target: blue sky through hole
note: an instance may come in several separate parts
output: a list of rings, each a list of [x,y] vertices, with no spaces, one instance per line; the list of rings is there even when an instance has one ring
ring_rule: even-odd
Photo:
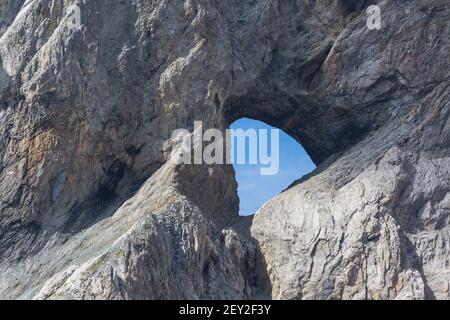
[[[264,176],[260,174],[260,165],[242,165],[234,164],[238,186],[238,192],[240,199],[240,214],[244,216],[254,214],[266,202],[287,188],[291,183],[314,170],[315,166],[302,146],[280,129],[280,169],[277,175],[269,176]],[[268,129],[277,129],[262,122],[246,118],[242,118],[231,125],[231,129],[241,129],[245,130],[250,129]],[[236,150],[234,150],[234,159],[236,159]]]

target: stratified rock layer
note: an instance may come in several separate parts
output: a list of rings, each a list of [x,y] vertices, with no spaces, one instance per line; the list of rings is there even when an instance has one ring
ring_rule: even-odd
[[[382,30],[368,30],[365,9],[371,1],[320,1],[102,0],[2,0],[0,14],[0,297],[10,299],[235,299],[264,298],[287,299],[450,299],[450,84],[449,80],[450,10],[447,0],[407,1],[378,1],[382,14]],[[267,203],[254,218],[239,218],[234,172],[229,166],[177,165],[168,160],[177,142],[170,138],[177,128],[193,129],[195,119],[203,122],[205,127],[224,129],[240,117],[252,117],[283,129],[303,144],[319,168]],[[81,13],[80,27],[68,22],[76,5]]]

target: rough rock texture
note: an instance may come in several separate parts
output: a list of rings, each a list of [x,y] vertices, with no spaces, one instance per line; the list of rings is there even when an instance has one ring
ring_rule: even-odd
[[[367,29],[365,8],[376,1],[182,0],[1,0],[0,17],[0,298],[70,299],[269,298],[302,299],[450,299],[450,58],[450,7],[447,0],[381,1],[382,30]],[[302,143],[319,168],[265,205],[254,218],[238,218],[238,201],[233,171],[227,166],[177,166],[168,160],[178,143],[170,138],[176,128],[192,128],[195,120],[202,120],[205,126],[223,129],[239,117],[252,117],[283,129]],[[67,22],[74,4],[80,7],[82,26],[71,29]]]

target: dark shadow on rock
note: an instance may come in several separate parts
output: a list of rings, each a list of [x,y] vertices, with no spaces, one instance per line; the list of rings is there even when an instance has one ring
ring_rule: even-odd
[[[350,14],[354,12],[359,12],[370,5],[375,3],[377,1],[371,0],[341,0],[341,2],[346,11],[347,14]]]
[[[246,260],[246,275],[248,276],[247,280],[252,289],[252,295],[248,298],[251,300],[272,300],[272,287],[269,275],[267,269],[267,264],[260,247],[259,241],[252,236],[250,230],[255,216],[248,216],[244,217],[237,217],[229,226],[234,230],[251,244],[254,246],[253,256]]]
[[[428,284],[428,282],[425,273],[424,273],[422,260],[417,253],[415,247],[408,237],[401,231],[399,232],[400,240],[403,244],[401,247],[402,248],[403,262],[403,267],[406,269],[410,268],[411,269],[416,270],[421,274],[422,280],[424,284],[425,298],[427,300],[437,300],[436,296],[435,296],[433,291]]]
[[[10,90],[11,82],[11,78],[4,69],[1,57],[0,58],[0,110],[6,109],[9,107],[12,94],[11,94]]]
[[[117,168],[108,176],[106,176],[107,183],[100,183],[96,192],[85,202],[72,208],[69,214],[68,213],[69,218],[62,227],[60,231],[66,234],[74,235],[87,229],[103,220],[111,217],[125,202],[133,197],[150,177],[151,175],[147,176],[128,188],[127,193],[119,194],[116,189],[118,184],[123,177],[124,173],[121,168]],[[156,166],[154,171],[156,172],[159,165]]]

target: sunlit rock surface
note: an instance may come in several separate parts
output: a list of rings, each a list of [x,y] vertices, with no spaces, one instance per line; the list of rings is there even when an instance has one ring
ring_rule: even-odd
[[[382,14],[382,30],[367,29],[366,1],[170,0],[1,0],[0,17],[0,297],[8,299],[253,299],[450,299],[450,159],[449,6],[447,0],[407,1],[378,1]],[[175,128],[193,129],[194,120],[202,120],[206,126],[224,129],[242,116],[257,119],[283,129],[301,142],[319,168],[262,207],[255,218],[240,218],[233,169],[227,166],[176,166],[168,160],[176,142],[170,139]],[[75,27],[69,23],[75,5],[81,10],[81,26]]]

